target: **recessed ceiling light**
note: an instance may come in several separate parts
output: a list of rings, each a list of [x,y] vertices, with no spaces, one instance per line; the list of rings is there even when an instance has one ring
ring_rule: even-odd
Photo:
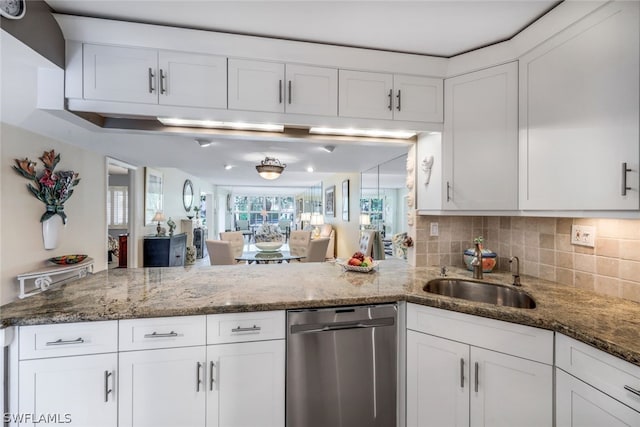
[[[223,129],[244,130],[251,130],[277,132],[281,132],[285,129],[283,125],[258,123],[232,122],[226,122],[207,120],[186,119],[176,118],[157,117],[158,121],[167,126],[183,126],[198,127]]]
[[[227,164],[225,166],[224,164],[224,169],[226,170],[230,170],[235,166]]]
[[[213,141],[208,139],[199,138],[195,138],[196,142],[201,146],[199,147],[207,147],[213,144]]]
[[[309,134],[335,135],[348,136],[355,136],[387,138],[409,139],[417,134],[413,131],[397,130],[367,129],[340,128],[313,127],[309,129]]]
[[[333,145],[327,145],[322,147],[323,150],[329,153],[332,153],[335,149],[336,147]]]
[[[307,172],[314,172],[314,168],[310,166],[306,168]]]

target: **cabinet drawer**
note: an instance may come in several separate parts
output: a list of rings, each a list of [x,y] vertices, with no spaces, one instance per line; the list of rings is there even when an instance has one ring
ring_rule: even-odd
[[[205,316],[179,316],[173,317],[121,320],[119,326],[119,339],[120,351],[153,349],[205,345],[206,323]]]
[[[118,348],[118,336],[117,321],[102,321],[100,322],[92,322],[57,324],[30,326],[22,326],[19,330],[19,356],[20,360],[54,357],[116,352]]]
[[[207,344],[227,343],[279,339],[285,339],[285,311],[266,311],[264,312],[234,313],[230,314],[207,315]]]
[[[556,363],[558,367],[638,411],[640,411],[640,396],[625,388],[625,386],[640,392],[640,367],[627,362],[588,345],[561,334],[556,334]]]
[[[551,365],[553,364],[553,332],[532,327],[491,319],[444,310],[412,304],[408,304],[407,317],[407,328],[413,330],[430,334],[492,350]]]

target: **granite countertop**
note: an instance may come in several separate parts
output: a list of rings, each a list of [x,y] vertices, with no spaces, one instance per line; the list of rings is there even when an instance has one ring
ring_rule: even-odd
[[[438,277],[440,268],[414,268],[399,260],[385,260],[377,267],[377,272],[365,274],[345,271],[334,263],[295,263],[289,264],[123,269],[106,270],[72,282],[54,287],[43,293],[0,307],[0,326],[43,324],[84,321],[290,309],[404,301],[553,330],[574,338],[640,366],[640,303],[606,296],[526,276],[522,277],[522,289],[533,297],[538,305],[535,309],[518,309],[468,301],[426,293],[421,289],[428,280]],[[484,275],[486,281],[508,285],[511,280],[510,274],[497,272]],[[471,278],[471,272],[451,267],[448,277]]]

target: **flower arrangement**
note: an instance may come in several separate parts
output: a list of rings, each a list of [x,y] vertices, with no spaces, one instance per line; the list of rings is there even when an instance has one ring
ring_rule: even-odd
[[[65,171],[53,172],[60,160],[60,154],[56,154],[54,150],[49,151],[45,151],[39,159],[43,162],[45,169],[41,172],[36,172],[36,163],[27,158],[21,160],[15,159],[16,165],[13,165],[13,169],[22,176],[33,182],[26,185],[28,189],[35,197],[46,205],[46,212],[40,217],[40,222],[44,222],[55,215],[59,215],[62,219],[63,223],[66,224],[67,217],[64,211],[64,203],[70,198],[73,193],[73,189],[80,181],[79,174],[72,171]]]
[[[266,242],[281,241],[283,240],[283,236],[279,229],[277,225],[271,224],[263,224],[255,231],[255,242]]]

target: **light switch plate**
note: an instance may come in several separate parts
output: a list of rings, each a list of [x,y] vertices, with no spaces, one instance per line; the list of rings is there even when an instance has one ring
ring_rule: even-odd
[[[595,247],[595,227],[591,226],[579,225],[572,225],[571,232],[571,244],[584,246],[591,247]]]
[[[430,223],[430,236],[439,236],[439,225],[437,222],[434,222]]]

